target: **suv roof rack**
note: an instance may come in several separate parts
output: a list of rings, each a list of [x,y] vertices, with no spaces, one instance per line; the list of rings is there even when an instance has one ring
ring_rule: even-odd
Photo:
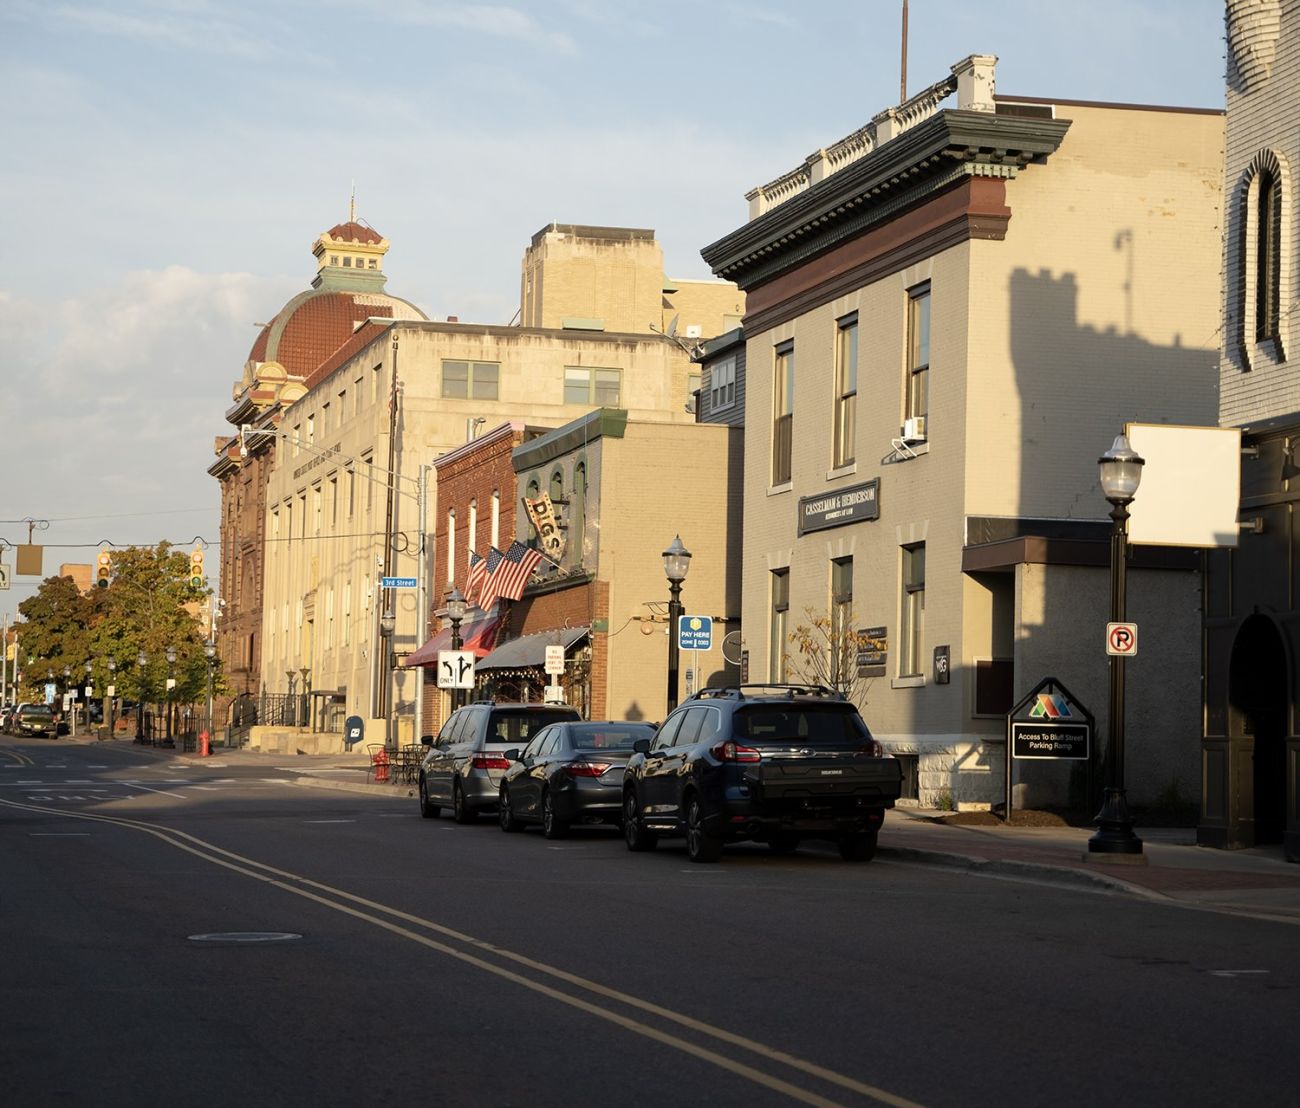
[[[844,694],[821,684],[779,683],[746,683],[741,685],[704,688],[686,699],[690,700],[722,698],[735,699],[743,699],[753,697],[786,697],[805,696],[841,700],[846,700]]]

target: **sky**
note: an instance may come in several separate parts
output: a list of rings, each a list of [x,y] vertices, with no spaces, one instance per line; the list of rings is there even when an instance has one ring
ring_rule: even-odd
[[[5,211],[0,239],[0,546],[33,541],[45,545],[45,574],[68,562],[93,562],[96,545],[210,542],[209,574],[217,559],[219,487],[206,471],[259,323],[269,320],[316,273],[310,247],[321,232],[346,219],[354,187],[357,216],[389,239],[388,289],[436,317],[505,325],[516,312],[523,247],[549,221],[654,228],[672,278],[711,277],[698,251],[746,221],[745,195],[899,101],[901,0],[521,0],[513,5],[397,0],[371,5],[350,0],[4,0],[0,5],[0,193]],[[1224,100],[1223,5],[1215,0],[909,0],[908,94],[946,78],[952,64],[971,53],[996,54],[999,94],[1221,108]],[[12,575],[0,609],[11,618],[40,580]]]

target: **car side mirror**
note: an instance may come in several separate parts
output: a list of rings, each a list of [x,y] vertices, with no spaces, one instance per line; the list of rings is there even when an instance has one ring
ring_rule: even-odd
[[[505,758],[510,761],[522,761],[522,755],[519,748],[511,748],[505,751]]]
[[[423,747],[432,747],[434,743],[434,737],[431,735],[425,735],[421,737],[420,743]]]
[[[645,754],[649,752],[650,748],[650,740],[643,738],[635,741],[632,748],[634,753]]]

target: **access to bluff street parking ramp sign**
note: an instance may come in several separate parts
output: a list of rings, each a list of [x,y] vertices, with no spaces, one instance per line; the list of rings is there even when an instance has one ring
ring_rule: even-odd
[[[1013,766],[1015,761],[1030,759],[1055,759],[1084,761],[1091,768],[1091,737],[1094,726],[1093,716],[1057,678],[1047,676],[1011,709],[1007,716],[1004,811],[1007,822],[1012,822]],[[1089,778],[1088,795],[1092,791]]]

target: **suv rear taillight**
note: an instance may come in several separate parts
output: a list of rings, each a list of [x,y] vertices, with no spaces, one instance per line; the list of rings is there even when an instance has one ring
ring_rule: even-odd
[[[587,761],[576,761],[566,764],[563,768],[565,773],[573,777],[600,777],[610,768],[611,764]]]
[[[862,748],[862,752],[869,757],[876,758],[893,757],[885,749],[879,741],[873,738],[866,741]]]
[[[510,761],[502,754],[480,754],[472,756],[471,765],[472,769],[499,770],[505,770],[510,768]]]
[[[716,744],[710,748],[710,753],[716,760],[726,762],[739,762],[752,763],[761,761],[761,753],[756,749],[739,744],[732,740],[727,740]]]

